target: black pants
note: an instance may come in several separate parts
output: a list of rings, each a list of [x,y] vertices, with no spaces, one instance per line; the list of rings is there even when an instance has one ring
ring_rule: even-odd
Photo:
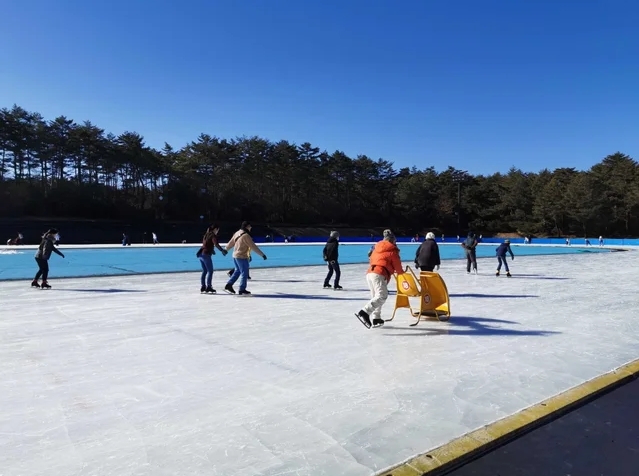
[[[48,277],[49,269],[48,261],[42,258],[35,258],[36,261],[38,265],[39,269],[35,276],[34,281],[37,281],[41,276],[43,280],[43,282],[47,282]]]
[[[473,269],[476,270],[477,268],[476,253],[475,249],[469,249],[471,250],[466,250],[467,266],[467,272],[470,273],[471,269],[471,263]]]
[[[332,261],[327,263],[329,270],[324,282],[324,286],[330,286],[330,280],[335,272],[335,278],[334,285],[335,287],[339,286],[339,282],[341,275],[340,267],[338,261]]]
[[[434,268],[435,267],[427,266],[422,266],[418,268],[422,271],[429,272],[433,272]]]

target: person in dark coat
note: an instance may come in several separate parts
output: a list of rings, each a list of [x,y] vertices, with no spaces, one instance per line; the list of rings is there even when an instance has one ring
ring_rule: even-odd
[[[499,276],[502,265],[502,263],[505,269],[507,277],[511,277],[508,266],[506,258],[507,253],[510,253],[512,261],[514,258],[514,254],[510,246],[510,242],[507,238],[496,250],[496,255],[498,259],[498,265],[496,273],[496,276]]]
[[[334,289],[337,290],[341,290],[342,288],[339,284],[341,272],[338,260],[339,256],[338,247],[339,249],[339,232],[335,231],[332,231],[323,250],[323,258],[327,263],[329,271],[324,281],[324,288],[331,288],[330,281],[335,272]]]
[[[51,287],[48,283],[48,276],[49,270],[48,261],[53,251],[64,259],[64,254],[54,247],[54,241],[58,232],[56,229],[51,229],[43,235],[41,242],[35,255],[35,259],[38,265],[39,269],[30,286],[45,289],[50,289]],[[42,283],[41,285],[37,282],[41,276],[42,278]]]
[[[439,250],[434,233],[430,232],[426,234],[426,239],[419,247],[416,252],[415,263],[416,267],[422,271],[432,272],[435,268],[439,269],[441,263]]]
[[[469,232],[467,237],[461,245],[465,250],[467,262],[467,274],[470,274],[471,270],[471,265],[476,275],[478,273],[477,269],[476,250],[478,243],[474,233],[473,232]]]

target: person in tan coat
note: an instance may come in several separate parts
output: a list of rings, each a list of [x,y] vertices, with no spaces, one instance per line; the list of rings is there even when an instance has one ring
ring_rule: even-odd
[[[252,250],[266,260],[267,256],[262,251],[254,242],[250,234],[252,227],[249,222],[244,221],[241,226],[240,230],[236,232],[226,245],[226,251],[233,249],[233,256],[235,267],[234,273],[230,278],[225,287],[225,291],[231,294],[236,294],[233,286],[240,277],[239,295],[250,295],[251,293],[246,289],[249,270],[249,255]]]

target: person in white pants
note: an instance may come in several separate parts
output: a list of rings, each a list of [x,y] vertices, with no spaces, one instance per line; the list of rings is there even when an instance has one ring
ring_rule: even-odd
[[[399,249],[396,245],[396,238],[392,231],[387,229],[383,233],[383,240],[376,244],[370,256],[370,266],[368,269],[366,278],[371,294],[371,299],[367,305],[355,315],[367,328],[383,326],[384,321],[381,317],[381,310],[388,297],[388,285],[394,273],[400,274],[404,273],[401,262]],[[370,319],[371,315],[373,317],[372,324]]]

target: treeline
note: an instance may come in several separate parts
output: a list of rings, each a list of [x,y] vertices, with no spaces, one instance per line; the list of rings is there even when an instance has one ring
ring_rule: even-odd
[[[329,153],[307,143],[273,142],[257,137],[223,139],[203,134],[179,150],[166,143],[160,151],[145,145],[143,137],[135,132],[112,135],[88,121],[79,124],[63,116],[48,121],[37,113],[15,106],[0,111],[0,217],[68,217],[125,220],[151,220],[218,221],[236,222],[247,219],[263,223],[290,223],[298,225],[339,224],[353,227],[388,226],[417,230],[432,228],[451,235],[469,228],[488,234],[502,232],[543,235],[639,235],[639,166],[632,158],[617,151],[587,171],[565,168],[529,173],[513,168],[506,174],[475,176],[451,167],[439,173],[433,167],[396,169],[390,161],[363,156],[350,157],[339,151]]]

